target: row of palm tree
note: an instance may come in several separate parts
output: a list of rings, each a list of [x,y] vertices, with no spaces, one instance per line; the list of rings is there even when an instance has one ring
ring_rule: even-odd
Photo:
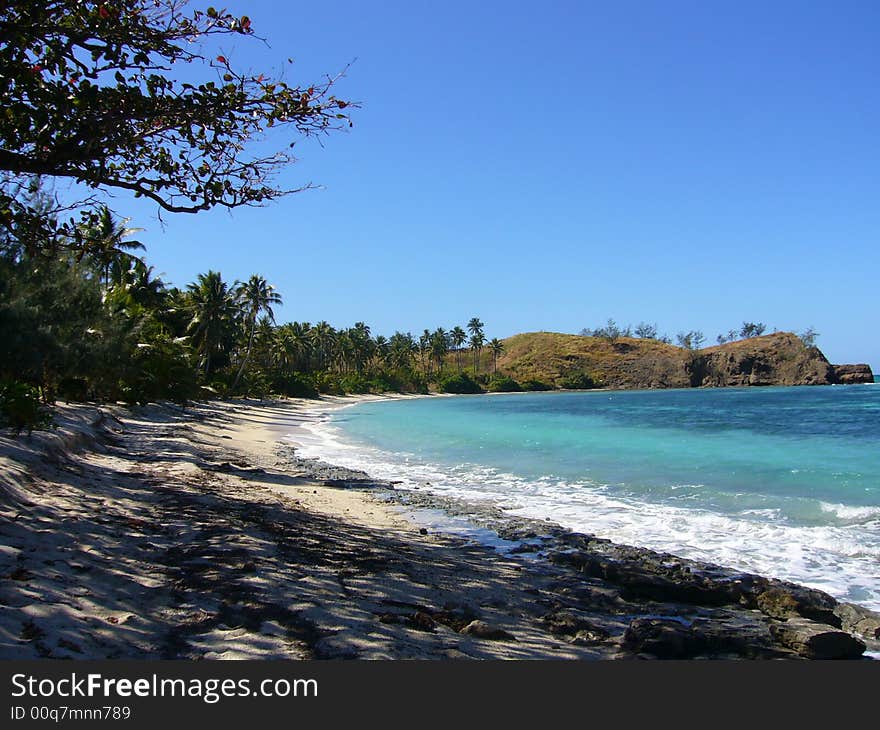
[[[282,304],[282,297],[262,276],[254,275],[246,282],[227,286],[218,272],[208,271],[187,287],[188,301],[183,304],[193,314],[186,331],[198,353],[205,377],[212,373],[212,361],[223,347],[235,347],[237,338],[229,336],[229,329],[240,329],[238,366],[232,389],[237,388],[255,351],[258,364],[263,370],[276,369],[283,373],[329,371],[344,374],[380,369],[408,370],[417,363],[425,380],[443,376],[449,353],[454,353],[458,372],[463,372],[463,353],[467,344],[473,355],[473,374],[479,374],[481,351],[488,345],[493,357],[493,372],[497,374],[497,358],[503,351],[503,343],[495,337],[487,343],[480,318],[472,318],[467,326],[469,339],[462,327],[427,329],[417,338],[408,332],[395,332],[389,339],[382,335],[373,336],[368,325],[359,321],[349,328],[337,329],[324,320],[317,323],[295,322],[275,325],[273,306]]]
[[[481,356],[488,346],[495,374],[504,344],[496,338],[487,341],[482,320],[473,316],[466,325],[424,330],[420,336],[398,331],[389,337],[374,335],[363,321],[346,328],[336,328],[326,321],[275,323],[275,309],[284,302],[280,293],[261,275],[254,274],[245,281],[226,282],[219,271],[208,270],[182,289],[166,285],[140,255],[145,246],[132,237],[139,231],[104,208],[77,232],[78,241],[57,263],[85,287],[81,296],[89,297],[97,319],[83,327],[92,338],[82,342],[57,342],[59,354],[69,352],[71,361],[44,367],[46,346],[34,347],[32,371],[40,386],[48,389],[82,387],[99,397],[128,397],[127,393],[142,390],[149,399],[173,390],[185,399],[202,384],[244,393],[260,378],[271,383],[290,381],[304,374],[320,384],[322,376],[368,381],[382,375],[395,376],[389,381],[420,390],[457,372],[465,373],[465,353],[471,351],[473,376],[481,375]],[[27,265],[19,248],[4,244],[0,250],[10,276],[22,276],[22,288],[34,267]],[[83,346],[91,352],[91,366],[76,348]],[[72,313],[78,306],[84,318],[87,311],[72,301],[75,287],[70,287]],[[101,375],[94,375],[100,363]]]
[[[246,343],[232,387],[237,388],[251,356],[258,319],[262,314],[274,322],[273,306],[282,304],[282,297],[262,276],[253,275],[245,282],[226,283],[219,272],[209,271],[198,275],[197,280],[187,286],[187,296],[181,299],[179,291],[170,292],[170,296],[192,314],[186,331],[201,358],[201,366],[206,376],[212,372],[212,360],[224,342],[229,340],[229,330],[238,322],[246,330]],[[87,257],[98,271],[108,297],[129,308],[136,303],[159,306],[165,285],[159,278],[152,277],[152,268],[131,252],[146,250],[140,241],[130,240],[132,235],[143,229],[128,227],[129,219],[117,221],[106,205],[99,210],[95,221],[78,229],[80,259]],[[148,301],[143,301],[143,293],[151,295]]]

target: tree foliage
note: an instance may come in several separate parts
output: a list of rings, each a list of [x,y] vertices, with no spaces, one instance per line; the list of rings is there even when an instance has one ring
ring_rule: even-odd
[[[502,341],[496,338],[492,338],[488,343],[488,346],[492,354],[493,362],[493,376],[497,375],[497,367],[498,357],[504,352],[504,345]]]
[[[727,334],[719,334],[716,340],[718,344],[723,344],[743,339],[747,339],[760,336],[766,331],[766,326],[764,323],[744,322],[738,330],[734,329],[729,330]]]
[[[821,335],[812,327],[808,327],[807,329],[799,333],[798,336],[806,347],[814,347],[817,339]]]
[[[490,392],[523,392],[523,386],[512,377],[504,375],[495,375],[489,380],[487,388]]]
[[[610,344],[614,344],[623,334],[620,328],[617,324],[614,319],[609,318],[607,321],[605,326],[593,330],[593,336],[602,338],[607,340]]]
[[[560,380],[559,387],[572,390],[581,390],[592,389],[598,387],[597,379],[587,372],[581,371],[576,371],[568,374]]]
[[[93,189],[123,189],[152,200],[165,211],[191,213],[217,207],[257,206],[293,191],[275,185],[275,173],[294,160],[290,149],[298,138],[320,135],[351,125],[346,110],[352,104],[333,95],[334,76],[315,83],[293,86],[275,75],[238,70],[229,58],[210,50],[220,39],[254,37],[252,20],[215,9],[189,11],[186,0],[11,0],[0,4],[0,92],[4,101],[0,124],[0,223],[8,227],[32,227],[57,244],[76,227],[62,223],[60,232],[49,227],[50,219],[26,203],[19,194],[29,175],[71,179]],[[274,126],[285,134],[280,149],[261,154],[250,145]]]
[[[187,330],[200,357],[205,376],[209,377],[214,369],[225,364],[233,342],[233,333],[240,311],[229,285],[224,281],[220,272],[209,271],[205,274],[199,274],[196,282],[189,284],[187,305],[192,315]]]
[[[456,394],[477,394],[482,392],[482,388],[473,377],[465,373],[456,373],[440,380],[438,384],[441,391]]]
[[[0,382],[0,427],[10,427],[18,434],[23,430],[30,432],[36,428],[46,428],[52,425],[52,417],[45,405],[41,401],[38,388],[16,381]]]
[[[691,350],[699,350],[703,345],[705,341],[705,337],[702,331],[694,330],[695,331],[679,332],[676,336],[676,340],[678,345],[683,348]]]
[[[264,277],[253,274],[247,282],[238,284],[235,288],[235,295],[243,311],[248,331],[248,342],[246,351],[233,384],[233,390],[238,385],[250,357],[257,325],[257,319],[260,314],[265,312],[269,320],[274,323],[274,315],[273,306],[282,304],[282,298],[267,281]]]
[[[467,324],[467,329],[470,334],[469,342],[473,356],[473,367],[474,377],[478,374],[479,370],[480,356],[483,348],[486,342],[484,331],[484,323],[477,317],[472,317]]]
[[[635,336],[642,339],[658,339],[658,329],[656,324],[651,324],[644,322],[640,322],[638,326],[635,329]]]
[[[80,244],[78,257],[89,256],[100,271],[106,284],[110,282],[111,272],[115,267],[115,279],[120,280],[123,271],[131,268],[137,258],[130,251],[146,249],[141,242],[127,239],[142,229],[127,227],[128,220],[116,221],[107,206],[101,206],[98,210],[94,221],[89,225],[81,225],[77,231]]]
[[[744,322],[739,332],[740,338],[744,339],[761,336],[766,331],[766,326],[764,323]]]
[[[243,282],[228,282],[219,271],[209,270],[180,290],[157,278],[144,258],[132,255],[144,245],[126,239],[131,229],[108,210],[102,210],[98,227],[87,232],[94,245],[80,250],[35,245],[36,255],[12,231],[0,229],[0,424],[26,429],[45,425],[46,405],[58,399],[142,403],[166,399],[181,403],[218,394],[312,396],[319,393],[426,392],[431,388],[453,392],[481,392],[490,381],[487,375],[450,374],[449,366],[462,353],[448,351],[453,342],[462,343],[463,327],[426,329],[420,339],[400,330],[389,337],[374,334],[364,321],[339,329],[325,321],[274,323],[275,307],[282,303],[281,295],[263,276],[253,275]],[[486,341],[481,320],[472,318],[470,325],[475,364]],[[35,209],[41,205],[43,192],[37,187],[27,194]],[[495,338],[487,342],[494,359],[503,351],[503,342]],[[498,381],[508,390],[512,381],[499,372]]]

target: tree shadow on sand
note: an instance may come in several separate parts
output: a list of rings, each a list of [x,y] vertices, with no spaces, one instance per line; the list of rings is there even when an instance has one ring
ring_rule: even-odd
[[[669,619],[689,626],[702,621],[749,638],[716,646],[712,655],[789,656],[763,639],[764,624],[724,607],[685,606],[625,599],[617,588],[577,570],[532,557],[501,555],[492,548],[452,536],[414,536],[412,531],[372,528],[301,508],[296,499],[272,490],[272,486],[304,487],[308,482],[280,471],[252,466],[243,455],[229,454],[195,437],[188,423],[193,413],[148,409],[119,428],[100,429],[86,451],[48,457],[38,438],[32,444],[33,459],[17,458],[27,466],[27,480],[19,470],[14,490],[8,491],[0,518],[0,606],[0,658],[558,658],[583,659],[636,657],[624,640],[633,619]],[[196,414],[222,425],[229,413],[206,406]]]

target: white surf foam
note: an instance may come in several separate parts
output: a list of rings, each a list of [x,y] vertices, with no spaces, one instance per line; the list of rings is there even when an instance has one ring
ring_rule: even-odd
[[[400,482],[398,488],[428,490],[435,493],[470,500],[491,500],[512,514],[539,519],[548,519],[575,530],[592,533],[622,543],[635,545],[793,581],[823,590],[840,599],[854,602],[880,611],[880,518],[874,523],[865,521],[880,516],[880,509],[822,503],[822,509],[840,518],[838,525],[798,526],[785,523],[777,510],[751,510],[734,516],[699,509],[641,501],[612,495],[605,485],[587,482],[570,482],[550,477],[528,480],[478,464],[464,463],[450,467],[424,462],[412,454],[387,452],[347,441],[343,430],[327,417],[318,422],[306,424],[296,437],[299,455],[365,471],[379,479]]]
[[[824,513],[828,513],[842,520],[861,523],[862,522],[880,519],[880,507],[866,506],[853,506],[849,505],[820,502],[820,507]]]

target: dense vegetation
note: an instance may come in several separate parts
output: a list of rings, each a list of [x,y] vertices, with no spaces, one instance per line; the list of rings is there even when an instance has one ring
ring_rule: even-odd
[[[295,86],[277,73],[238,70],[217,43],[254,37],[251,19],[218,9],[188,10],[186,0],[122,0],[111,4],[86,0],[11,1],[0,8],[0,80],[5,110],[0,117],[0,423],[20,430],[47,425],[48,407],[55,399],[142,402],[165,399],[185,404],[188,400],[230,394],[313,396],[322,393],[446,390],[450,392],[481,392],[496,373],[502,342],[485,338],[483,322],[474,317],[463,327],[426,329],[422,334],[374,335],[363,321],[339,330],[325,321],[276,324],[273,312],[283,297],[259,274],[242,282],[225,280],[219,271],[209,270],[181,289],[161,280],[147,263],[137,233],[99,201],[102,191],[125,190],[154,201],[163,211],[193,213],[212,208],[261,205],[291,191],[275,186],[273,175],[294,160],[290,150],[298,140],[350,127],[348,112],[357,105],[334,95],[338,75]],[[55,193],[59,181],[75,181],[79,202],[63,202]]]
[[[298,140],[351,127],[347,111],[358,106],[334,95],[339,74],[296,85],[284,73],[238,69],[222,48],[257,37],[251,19],[214,8],[190,11],[185,0],[44,0],[11,0],[0,5],[0,88],[4,101],[0,124],[0,422],[20,430],[47,424],[46,404],[60,398],[120,399],[131,403],[166,397],[181,402],[213,392],[248,392],[281,386],[286,391],[314,392],[332,364],[328,351],[307,378],[300,378],[267,340],[264,320],[280,300],[265,280],[255,276],[244,284],[224,282],[218,272],[207,272],[183,290],[165,285],[136,253],[144,248],[101,202],[103,193],[122,190],[153,201],[163,212],[194,213],[216,207],[258,206],[294,191],[276,185],[275,174],[295,161],[291,151]],[[79,200],[65,201],[53,193],[63,181]]]
[[[46,246],[28,246],[14,229],[0,233],[0,411],[8,424],[20,429],[45,424],[45,405],[57,399],[142,402],[167,399],[185,404],[189,400],[222,395],[265,395],[315,396],[321,393],[426,392],[430,389],[460,393],[518,389],[497,376],[497,361],[504,348],[498,339],[486,340],[483,322],[474,317],[463,327],[427,329],[419,336],[399,331],[390,336],[374,335],[363,321],[339,330],[325,321],[276,324],[273,313],[283,298],[262,276],[252,275],[246,282],[226,281],[219,271],[209,270],[181,289],[160,280],[143,258],[144,244],[132,238],[138,232],[103,208],[94,226],[77,229],[81,245],[60,246],[51,254]],[[28,206],[38,210],[46,196],[37,184],[28,193]]]

